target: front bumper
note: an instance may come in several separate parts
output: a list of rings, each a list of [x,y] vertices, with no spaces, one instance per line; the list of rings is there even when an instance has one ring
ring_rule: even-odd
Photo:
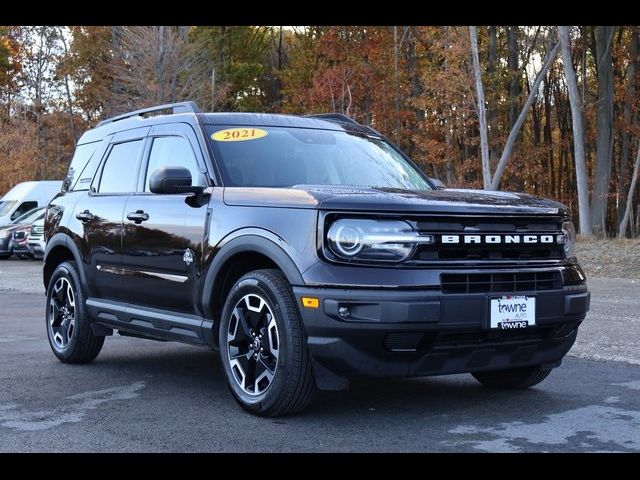
[[[34,258],[39,259],[43,258],[44,256],[45,244],[44,246],[40,238],[36,238],[28,237],[28,247],[29,251]]]
[[[308,345],[316,367],[316,374],[320,372],[339,377],[411,377],[503,369],[536,365],[557,366],[574,343],[578,327],[589,309],[590,295],[585,284],[550,291],[520,292],[516,294],[536,297],[536,326],[521,330],[505,331],[488,329],[489,300],[498,294],[443,294],[440,289],[424,290],[353,289],[294,287],[294,291],[308,335]],[[319,307],[315,309],[302,307],[302,296],[319,298]],[[349,318],[340,318],[340,307],[348,307]]]
[[[27,255],[31,255],[31,251],[30,250],[27,242],[26,239],[24,241],[16,242],[14,239],[12,246],[12,252],[15,254]]]

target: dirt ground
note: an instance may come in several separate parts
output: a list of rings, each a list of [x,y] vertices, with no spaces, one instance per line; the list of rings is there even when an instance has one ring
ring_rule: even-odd
[[[588,277],[616,277],[634,279],[640,279],[640,239],[627,239],[623,240],[611,239],[587,239],[583,237],[579,237],[577,245],[577,258]]]

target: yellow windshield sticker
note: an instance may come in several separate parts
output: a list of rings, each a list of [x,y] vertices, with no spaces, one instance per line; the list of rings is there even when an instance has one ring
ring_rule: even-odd
[[[218,131],[211,135],[211,138],[216,141],[227,142],[239,141],[254,140],[267,136],[268,132],[262,129],[247,127],[242,127],[240,128],[231,128]]]

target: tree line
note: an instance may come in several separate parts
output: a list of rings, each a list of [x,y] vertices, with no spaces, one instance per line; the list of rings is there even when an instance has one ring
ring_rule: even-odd
[[[640,132],[638,125],[640,32],[638,26],[425,26],[309,26],[305,27],[197,26],[5,26],[0,29],[0,194],[19,181],[63,177],[78,137],[102,118],[139,108],[188,99],[196,101],[203,110],[296,113],[341,112],[377,129],[405,150],[429,174],[454,187],[519,190],[559,200],[570,207],[581,233],[623,237],[640,235],[640,189],[636,187],[640,166]]]

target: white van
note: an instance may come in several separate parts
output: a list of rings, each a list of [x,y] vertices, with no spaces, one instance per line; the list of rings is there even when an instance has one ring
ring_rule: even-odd
[[[7,225],[23,214],[35,208],[48,205],[55,195],[60,192],[62,185],[62,181],[28,181],[16,185],[4,195],[0,201],[0,225]]]

